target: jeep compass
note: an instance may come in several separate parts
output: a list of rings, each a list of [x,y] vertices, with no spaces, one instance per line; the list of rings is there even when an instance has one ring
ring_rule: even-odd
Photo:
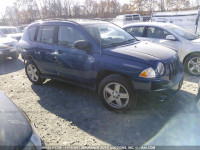
[[[42,20],[33,23],[26,28],[22,37],[19,43],[19,48],[25,63],[25,69],[28,79],[35,84],[42,84],[47,79],[56,79],[90,89],[98,93],[103,103],[108,109],[116,111],[125,111],[136,106],[139,91],[143,91],[149,93],[164,93],[170,91],[177,91],[181,88],[183,80],[183,65],[181,64],[177,54],[175,51],[160,45],[154,44],[149,42],[139,41],[131,35],[116,25],[107,22],[94,20]]]

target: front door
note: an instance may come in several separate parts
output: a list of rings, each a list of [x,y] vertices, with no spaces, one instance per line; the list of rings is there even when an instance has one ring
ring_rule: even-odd
[[[179,54],[182,48],[181,43],[178,39],[174,41],[168,40],[166,38],[167,35],[170,35],[170,33],[160,28],[154,27],[149,27],[151,26],[147,27],[146,26],[145,37],[146,40],[151,42],[154,43],[162,45],[172,49],[178,52]]]
[[[83,50],[77,49],[74,46],[76,41],[83,40],[87,41],[87,40],[76,28],[69,26],[59,26],[58,29],[58,37],[57,46],[55,46],[54,55],[56,67],[56,73],[57,75],[74,82],[81,83],[79,82],[86,84],[87,86],[90,82],[89,81],[91,74],[91,69],[93,65],[93,56],[92,51]]]

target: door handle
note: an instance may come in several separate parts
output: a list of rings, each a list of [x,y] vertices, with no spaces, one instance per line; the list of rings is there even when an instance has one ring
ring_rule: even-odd
[[[56,53],[61,54],[64,52],[61,50],[55,50]]]

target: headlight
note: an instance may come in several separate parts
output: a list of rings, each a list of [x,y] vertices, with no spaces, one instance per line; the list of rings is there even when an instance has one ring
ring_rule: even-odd
[[[41,145],[41,140],[35,128],[34,124],[32,124],[32,128],[33,132],[32,130],[32,135],[29,142],[27,143],[24,149],[25,150],[41,150],[42,144]]]
[[[157,66],[157,71],[159,75],[163,75],[164,74],[164,70],[165,68],[163,63],[159,62]]]
[[[142,72],[140,75],[140,77],[147,78],[155,78],[156,76],[154,69],[150,67],[151,68],[148,68],[143,71]]]

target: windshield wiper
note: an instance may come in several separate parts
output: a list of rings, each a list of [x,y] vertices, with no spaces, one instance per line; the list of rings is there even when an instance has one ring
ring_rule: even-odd
[[[122,42],[117,43],[113,43],[102,46],[104,47],[117,46],[125,44],[129,44],[131,41],[135,41],[137,39],[130,39]]]

